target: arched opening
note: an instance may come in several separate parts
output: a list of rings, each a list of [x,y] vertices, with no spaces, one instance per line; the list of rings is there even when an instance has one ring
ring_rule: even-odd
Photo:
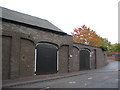
[[[35,60],[36,58],[35,63],[36,67],[35,65],[36,69],[35,67],[36,75],[42,74],[46,74],[57,73],[58,69],[58,65],[57,61],[58,63],[57,58],[58,56],[57,55],[58,51],[57,53],[57,47],[54,45],[47,43],[39,43],[38,45],[37,43],[36,50],[36,56]]]
[[[95,69],[97,69],[97,60],[96,57],[97,59],[96,54],[96,49],[94,49],[95,59]]]
[[[90,51],[86,49],[81,49],[80,52],[80,70],[89,70],[90,68],[90,63],[91,65],[90,60]]]
[[[73,58],[72,56],[73,62],[73,70],[74,72],[79,71],[79,48],[78,48],[74,46],[73,47]]]
[[[69,57],[69,45],[62,45],[59,49],[59,73],[65,73],[69,72],[69,59],[68,61]]]

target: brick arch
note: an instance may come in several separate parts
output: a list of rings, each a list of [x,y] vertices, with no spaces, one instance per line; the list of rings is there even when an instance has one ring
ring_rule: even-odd
[[[80,64],[80,70],[89,70],[91,67],[91,62],[90,51],[88,49],[82,48],[84,49],[80,49],[80,61],[79,66]]]
[[[73,64],[73,71],[79,71],[79,60],[80,56],[79,58],[79,52],[80,52],[78,47],[74,46],[73,47],[73,55],[72,53],[73,57],[72,56]]]
[[[58,52],[59,50],[59,71],[57,72],[61,73],[65,73],[69,72],[69,45],[64,44],[60,46]]]
[[[36,46],[41,43],[44,43],[52,45],[57,47],[58,49],[59,47],[59,45],[55,43],[46,41],[40,41],[36,43]]]
[[[35,45],[36,43],[32,35],[31,34],[27,34],[13,31],[3,31],[2,36],[8,36],[20,38],[29,40],[33,42]]]
[[[3,75],[4,76],[3,79],[12,79],[22,77],[30,76],[34,75],[34,57],[35,43],[33,37],[31,35],[17,32],[11,31],[3,31],[2,37],[3,37],[2,39],[3,43],[2,43],[4,47],[3,48],[3,52],[4,50],[3,56],[4,56],[2,60],[4,60],[3,63],[7,65],[9,69],[9,72],[4,64],[3,67],[2,65],[3,69],[5,68],[5,70],[2,71],[7,71],[10,73]],[[9,58],[6,58],[6,54],[7,56]],[[2,74],[6,73],[8,72],[5,72]],[[7,63],[5,62],[10,61]],[[5,76],[5,75],[7,75],[9,76]]]
[[[19,38],[22,39],[27,40],[34,44],[35,47],[36,45],[36,44],[33,39],[26,38],[24,37]]]
[[[34,63],[35,51],[34,53],[35,47],[35,43],[34,42],[30,40],[25,38],[21,38],[20,41],[21,42],[20,47],[21,47],[20,50],[20,56],[19,69],[19,74],[20,72],[19,76],[21,77],[32,76],[34,75]]]
[[[80,49],[81,50],[86,50],[90,52],[91,52],[91,49],[85,47]]]
[[[80,50],[79,47],[75,46],[72,46],[75,48],[79,50]]]
[[[60,48],[64,46],[68,46],[69,48],[69,44],[63,44],[58,47]]]

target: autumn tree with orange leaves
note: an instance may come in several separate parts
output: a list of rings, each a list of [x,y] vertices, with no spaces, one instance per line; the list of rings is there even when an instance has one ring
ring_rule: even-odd
[[[84,25],[82,26],[80,27],[82,28],[74,29],[75,30],[71,33],[73,36],[73,41],[76,43],[80,43],[89,45],[101,47],[102,45],[102,41],[100,37],[96,34],[97,33],[86,26]]]

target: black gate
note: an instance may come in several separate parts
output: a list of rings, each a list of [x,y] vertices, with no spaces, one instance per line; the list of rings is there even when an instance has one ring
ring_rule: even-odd
[[[90,52],[87,50],[80,50],[80,70],[89,70],[90,68]]]
[[[56,73],[57,71],[57,48],[53,45],[45,43],[43,43],[38,45],[37,46],[37,52],[36,56],[37,54],[36,59],[36,74],[41,74]]]

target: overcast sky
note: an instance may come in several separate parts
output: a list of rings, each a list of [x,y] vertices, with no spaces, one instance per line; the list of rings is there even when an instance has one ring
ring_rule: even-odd
[[[97,34],[105,38],[108,38],[109,41],[114,44],[114,43],[118,42],[118,1],[120,0],[0,0],[0,6],[4,7],[17,11],[34,16],[44,19],[48,20],[63,31],[69,34],[73,31],[74,28],[77,28],[85,24],[85,25],[89,27],[93,30],[96,31]]]

